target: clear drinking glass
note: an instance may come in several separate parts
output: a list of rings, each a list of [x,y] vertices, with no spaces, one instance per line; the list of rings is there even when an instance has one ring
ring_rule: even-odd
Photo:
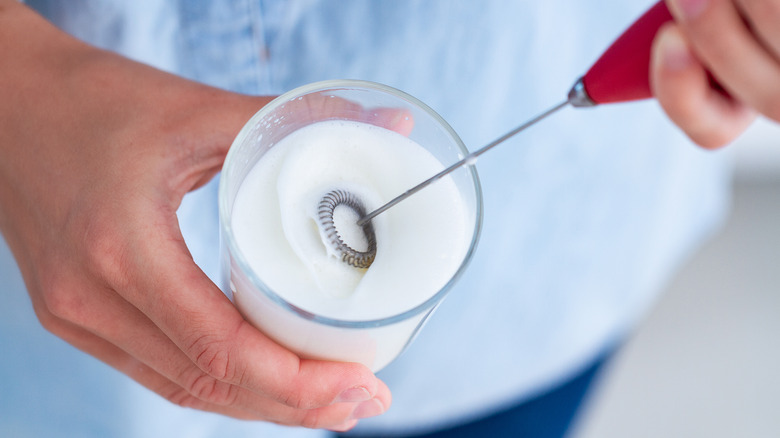
[[[308,84],[282,95],[258,111],[242,129],[231,146],[222,170],[219,192],[219,208],[224,284],[228,295],[247,320],[272,339],[305,358],[362,363],[374,371],[381,369],[398,356],[412,340],[464,270],[475,249],[482,223],[482,196],[479,180],[474,165],[464,166],[451,174],[466,204],[472,224],[469,248],[455,273],[446,284],[426,301],[401,313],[380,319],[360,321],[335,319],[311,313],[288,302],[268,286],[249,266],[236,241],[231,224],[233,207],[239,187],[257,161],[281,139],[298,129],[318,121],[336,119],[375,124],[376,114],[366,108],[402,110],[414,121],[413,128],[408,137],[430,151],[445,167],[469,153],[457,135],[443,119],[427,106],[413,97],[387,86],[363,81],[336,80]],[[337,110],[327,111],[327,99],[347,100],[349,105],[339,105]]]

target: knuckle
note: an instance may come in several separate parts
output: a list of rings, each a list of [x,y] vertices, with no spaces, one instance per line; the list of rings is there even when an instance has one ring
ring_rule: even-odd
[[[321,404],[312,401],[305,397],[303,391],[296,387],[288,388],[277,398],[284,404],[295,409],[304,410],[310,410],[319,407]]]
[[[193,408],[198,409],[203,407],[204,402],[196,397],[184,388],[179,387],[165,394],[162,394],[165,399],[178,406],[186,408]]]
[[[42,291],[42,296],[44,308],[37,312],[39,319],[44,326],[47,324],[52,327],[59,326],[58,320],[64,320],[79,325],[84,325],[85,321],[85,306],[83,298],[72,289],[65,285],[57,284],[51,284],[44,287]]]
[[[301,418],[300,422],[300,426],[311,429],[316,429],[324,427],[323,421],[323,417],[319,409],[313,409],[304,412]]]
[[[185,388],[189,394],[200,400],[213,404],[227,406],[235,404],[236,400],[236,394],[235,387],[229,384],[220,381],[208,375],[201,372],[196,372],[194,376],[185,383]]]
[[[62,331],[63,325],[62,320],[53,314],[47,305],[45,306],[35,306],[35,313],[38,320],[42,327],[49,332],[55,335],[60,335]]]
[[[322,400],[317,396],[319,391],[314,390],[315,386],[311,384],[312,379],[304,375],[305,374],[302,370],[300,361],[298,361],[296,366],[292,365],[284,370],[286,374],[282,377],[287,384],[278,386],[278,393],[272,395],[277,401],[289,407],[299,410],[311,410],[328,405],[333,400]]]
[[[336,426],[329,429],[336,432],[347,432],[349,431],[357,425],[358,421],[359,420],[352,419],[354,420],[348,420]]]
[[[213,335],[201,335],[193,340],[187,350],[190,356],[201,370],[214,379],[225,382],[240,382],[241,378],[236,366],[237,361],[235,360],[236,352],[235,347],[230,342]]]
[[[120,240],[116,238],[115,234],[98,225],[89,227],[83,238],[83,244],[85,249],[87,265],[101,277],[109,280],[109,282],[114,283],[122,276],[122,272],[121,268],[124,251]]]
[[[116,218],[121,215],[126,219],[129,215],[118,213],[111,205],[103,209],[91,209],[89,215],[79,215],[72,218],[69,223],[70,234],[74,236],[73,241],[80,249],[83,255],[80,261],[86,269],[112,286],[119,287],[126,285],[127,265],[130,260],[130,238],[133,234],[122,228],[121,221]]]
[[[333,430],[346,430],[353,426],[355,422],[351,418],[351,414],[353,413],[354,407],[348,404],[341,404],[315,409],[298,411],[295,420],[295,424],[305,428],[314,429],[320,429],[327,428]]]

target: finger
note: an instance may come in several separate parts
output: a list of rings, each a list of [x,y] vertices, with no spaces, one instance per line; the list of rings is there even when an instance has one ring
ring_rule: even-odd
[[[364,119],[368,122],[396,132],[404,136],[409,136],[414,127],[414,120],[412,114],[406,110],[394,108],[377,108],[375,109],[368,109],[364,111]]]
[[[36,312],[43,327],[64,340],[78,349],[96,358],[123,373],[145,387],[172,402],[180,405],[247,420],[261,420],[256,414],[233,407],[216,405],[194,398],[183,388],[115,345],[88,331],[69,322],[56,317],[47,311],[42,311],[36,306]]]
[[[176,404],[223,413],[229,413],[240,418],[262,418],[257,412],[257,402],[248,397],[254,395],[246,390],[213,380],[199,369],[141,313],[112,291],[100,290],[61,277],[62,289],[46,291],[43,306],[36,304],[36,310],[43,325],[48,329],[77,347],[103,360]]]
[[[677,25],[669,24],[660,30],[654,43],[651,67],[651,83],[655,96],[671,120],[676,124],[696,143],[707,148],[715,148],[725,145],[737,137],[754,119],[754,112],[712,86],[705,67],[696,59]]]
[[[131,238],[134,270],[130,271],[145,274],[124,282],[127,286],[118,292],[148,317],[202,370],[219,381],[243,387],[291,407],[302,409],[311,409],[329,405],[336,401],[357,402],[367,400],[377,395],[379,381],[366,367],[356,364],[301,360],[296,355],[272,341],[246,322],[226,297],[193,262],[176,226],[169,223],[167,227],[162,224],[144,234]],[[164,261],[164,265],[159,265],[157,261]]]
[[[334,432],[346,432],[350,430],[356,426],[358,422],[358,420],[349,420],[335,427],[330,428],[328,429]]]
[[[220,382],[199,369],[142,314],[112,293],[84,293],[74,292],[68,296],[67,301],[77,300],[81,306],[76,307],[59,304],[53,306],[56,311],[66,316],[67,321],[47,312],[49,316],[41,318],[47,328],[82,350],[99,358],[170,401],[181,406],[210,411],[237,418],[269,421],[279,424],[317,428],[330,427],[349,421],[353,418],[377,415],[385,411],[374,405],[364,406],[360,403],[338,403],[315,410],[299,410],[252,393],[246,389]],[[384,398],[379,403],[389,404],[388,399]]]
[[[298,121],[315,122],[330,119],[341,119],[361,121],[395,131],[403,135],[408,136],[414,126],[414,121],[411,113],[407,109],[388,107],[365,107],[359,103],[338,97],[334,95],[316,94],[307,96],[302,100],[293,100],[287,103],[289,114]]]
[[[738,0],[737,3],[739,9],[748,22],[753,33],[759,40],[767,51],[771,53],[776,60],[780,60],[780,3],[776,0]]]
[[[734,4],[729,0],[669,0],[670,9],[693,48],[696,55],[724,88],[736,99],[754,108],[765,115],[776,120],[780,120],[780,65],[777,60],[755,37],[748,27]]]

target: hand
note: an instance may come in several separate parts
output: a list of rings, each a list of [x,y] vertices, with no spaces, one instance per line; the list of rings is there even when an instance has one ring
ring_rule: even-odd
[[[175,212],[184,194],[208,181],[218,171],[233,137],[252,114],[271,99],[238,95],[203,86],[90,47],[63,34],[14,0],[0,0],[0,207],[0,227],[20,267],[38,318],[49,331],[114,367],[174,403],[244,419],[257,419],[289,425],[347,430],[360,418],[380,414],[390,406],[390,390],[362,365],[299,359],[248,324],[221,292],[194,264],[181,237]]]
[[[776,121],[780,121],[780,0],[666,0],[676,22],[662,28],[655,40],[651,76],[654,93],[669,116],[693,141],[707,148],[719,147],[735,139],[754,120],[756,112]],[[722,88],[713,85],[707,71]]]

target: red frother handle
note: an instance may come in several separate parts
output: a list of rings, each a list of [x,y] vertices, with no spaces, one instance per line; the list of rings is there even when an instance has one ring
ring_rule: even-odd
[[[652,96],[649,82],[650,54],[653,40],[660,27],[673,19],[663,0],[657,3],[624,32],[601,56],[585,75],[582,79],[584,90],[594,104],[622,102],[648,98]]]

